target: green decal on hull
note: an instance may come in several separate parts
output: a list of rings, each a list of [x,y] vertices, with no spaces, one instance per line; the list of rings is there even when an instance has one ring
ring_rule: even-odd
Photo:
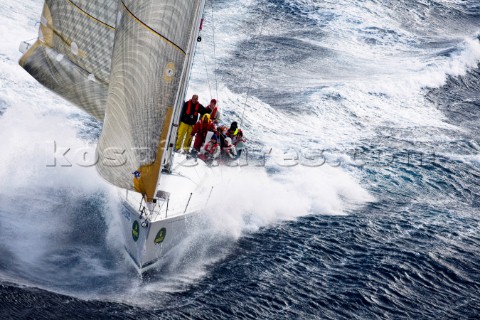
[[[138,240],[139,236],[139,225],[138,221],[135,220],[132,226],[132,236],[134,241],[136,242]]]
[[[158,232],[154,240],[155,245],[156,244],[159,244],[163,242],[166,234],[166,228],[161,228]]]

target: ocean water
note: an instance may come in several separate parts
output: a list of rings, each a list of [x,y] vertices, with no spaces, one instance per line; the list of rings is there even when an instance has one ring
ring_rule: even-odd
[[[52,166],[53,147],[93,150],[102,125],[41,86],[18,66],[18,42],[36,37],[43,2],[38,0],[0,2],[0,140],[0,319],[479,319],[480,315],[480,3],[476,0],[347,0],[326,1],[304,0],[207,0],[202,43],[198,45],[188,94],[198,93],[202,103],[217,97],[226,124],[237,119],[246,134],[251,160],[245,167],[219,170],[223,181],[195,231],[179,245],[174,256],[140,278],[122,255],[122,235],[119,228],[120,206],[116,191],[99,177],[94,168]],[[259,165],[259,155],[266,161]]]

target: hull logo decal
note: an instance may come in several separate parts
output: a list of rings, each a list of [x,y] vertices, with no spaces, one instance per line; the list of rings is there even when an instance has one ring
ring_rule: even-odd
[[[138,240],[139,236],[140,228],[139,229],[139,224],[137,220],[135,220],[132,226],[132,236],[134,241],[136,242]]]
[[[155,245],[156,244],[159,244],[163,242],[165,238],[166,232],[166,228],[161,228],[158,232],[154,240]]]

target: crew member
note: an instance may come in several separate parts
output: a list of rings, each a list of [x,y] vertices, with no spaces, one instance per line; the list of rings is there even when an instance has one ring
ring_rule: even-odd
[[[188,152],[192,142],[192,138],[191,134],[193,127],[198,120],[198,116],[207,113],[205,107],[198,102],[198,95],[193,95],[191,99],[185,102],[181,113],[177,139],[176,144],[176,150],[179,150],[183,147],[184,152]]]
[[[210,115],[210,120],[216,124],[218,124],[220,119],[220,113],[217,106],[217,102],[216,99],[211,99],[211,100],[210,104],[206,106],[206,109],[207,111]]]
[[[201,146],[204,144],[206,138],[209,131],[214,132],[215,132],[216,129],[214,124],[213,123],[210,119],[210,115],[208,114],[204,114],[201,119],[202,120],[197,121],[192,130],[191,134],[192,138],[194,135],[195,137],[193,148],[196,152],[200,151]]]
[[[199,158],[203,160],[208,163],[210,161],[214,161],[212,160],[217,159],[220,154],[220,146],[217,141],[217,136],[213,135],[209,142],[205,144],[204,148],[200,151]]]

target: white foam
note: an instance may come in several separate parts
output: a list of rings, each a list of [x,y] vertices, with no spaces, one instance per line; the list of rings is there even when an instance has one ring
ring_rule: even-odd
[[[270,176],[264,167],[216,168],[217,175],[220,170],[221,179],[219,185],[215,186],[210,202],[206,211],[211,222],[211,226],[219,232],[237,238],[245,232],[255,231],[262,227],[281,221],[288,220],[311,214],[338,215],[346,214],[350,210],[358,205],[362,205],[373,200],[372,196],[360,186],[356,180],[339,168],[334,168],[327,165],[319,167],[307,167],[299,165],[294,167],[282,168],[280,172]]]

